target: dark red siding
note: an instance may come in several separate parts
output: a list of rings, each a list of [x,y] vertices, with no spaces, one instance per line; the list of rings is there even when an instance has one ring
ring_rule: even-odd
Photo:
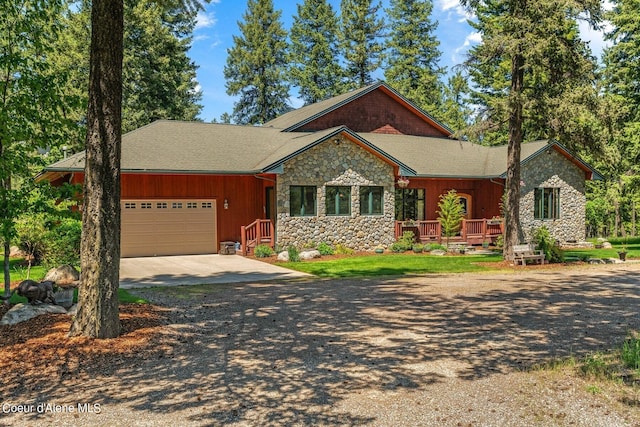
[[[357,132],[368,132],[395,133],[410,135],[436,137],[447,137],[443,133],[382,91],[378,90],[369,93],[347,104],[308,123],[295,131],[317,131],[343,125]]]
[[[463,193],[472,195],[471,218],[478,219],[486,218],[489,219],[495,216],[501,216],[500,207],[500,203],[504,188],[503,185],[503,180],[475,180],[453,179],[432,179],[410,178],[409,188],[425,188],[425,192],[426,206],[425,219],[429,220],[433,220],[437,219],[438,204],[440,195],[447,193],[449,190],[454,189],[459,193]]]
[[[246,175],[189,175],[169,174],[165,175],[157,174],[129,174],[123,173],[121,181],[122,199],[159,199],[164,198],[201,199],[205,198],[216,199],[217,229],[217,236],[220,241],[240,241],[240,230],[242,225],[248,225],[257,219],[265,218],[265,188],[273,185],[274,176],[262,179]],[[82,174],[74,174],[74,182],[82,182]],[[228,202],[228,210],[223,207],[225,198]]]

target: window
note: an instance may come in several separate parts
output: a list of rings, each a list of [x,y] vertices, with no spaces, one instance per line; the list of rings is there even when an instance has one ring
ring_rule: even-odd
[[[156,204],[156,208],[159,209],[167,209],[168,205],[166,202],[159,202],[157,203]]]
[[[135,209],[136,207],[136,203],[126,202],[125,205],[125,209]]]
[[[351,187],[345,186],[326,186],[326,215],[350,215],[351,211]]]
[[[396,188],[395,203],[395,216],[396,220],[402,221],[410,219],[415,220],[425,220],[425,189]]]
[[[360,215],[383,215],[383,194],[384,192],[383,187],[371,186],[360,187]]]
[[[317,191],[315,186],[290,186],[290,216],[316,216],[316,197]]]
[[[182,209],[183,205],[182,202],[173,202],[172,205],[172,209]]]
[[[535,188],[534,205],[534,219],[558,219],[560,216],[560,203],[559,199],[560,193],[560,188]]]
[[[152,203],[150,202],[142,202],[141,204],[141,208],[144,209],[152,209]]]

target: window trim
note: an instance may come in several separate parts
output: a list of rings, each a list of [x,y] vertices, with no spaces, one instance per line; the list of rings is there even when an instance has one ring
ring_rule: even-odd
[[[292,217],[312,217],[317,216],[317,210],[318,206],[317,199],[317,186],[303,185],[289,185],[289,215]],[[313,208],[311,213],[307,213],[304,207],[305,196],[305,192],[310,190],[314,191],[313,192]],[[301,204],[300,208],[302,211],[302,213],[298,212],[294,212],[294,207],[292,202],[293,198],[292,196],[293,192],[300,190],[300,196]]]
[[[560,187],[539,187],[534,189],[534,220],[555,220],[560,219],[561,212],[560,211]],[[549,214],[545,217],[545,204]]]
[[[360,215],[365,216],[380,216],[384,215],[384,186],[371,186],[360,186],[359,191],[360,211]],[[379,189],[380,193],[379,195],[380,199],[380,212],[373,212],[374,198],[374,193],[371,191],[368,192],[368,196],[365,204],[363,201],[363,197],[365,189]],[[367,207],[366,211],[363,207]]]
[[[352,187],[343,185],[325,185],[325,214],[328,216],[350,216],[352,211]],[[346,192],[345,197],[345,203],[348,209],[347,213],[343,212],[340,212],[342,206],[343,206],[340,202],[340,196],[343,190]],[[336,189],[336,193],[331,201],[328,193],[330,189]],[[329,213],[329,207],[332,206],[334,213]]]

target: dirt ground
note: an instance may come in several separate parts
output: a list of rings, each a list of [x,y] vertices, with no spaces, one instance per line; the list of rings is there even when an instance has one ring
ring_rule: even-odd
[[[65,337],[71,321],[68,315],[47,315],[15,326],[0,326],[0,369],[4,378],[0,386],[0,425],[169,426],[369,425],[387,426],[640,426],[640,388],[578,375],[568,356],[581,357],[618,348],[631,331],[640,330],[640,263],[562,269],[521,268],[501,273],[438,275],[350,280],[313,280],[136,290],[154,305],[122,305],[123,335],[117,339],[100,341]],[[541,369],[534,366],[554,360],[564,360],[560,367]]]

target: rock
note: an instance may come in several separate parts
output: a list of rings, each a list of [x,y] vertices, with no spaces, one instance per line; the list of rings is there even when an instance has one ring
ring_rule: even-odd
[[[53,281],[58,285],[73,284],[78,282],[80,277],[80,273],[73,266],[69,265],[63,265],[56,268],[53,268],[48,271],[43,281]]]
[[[9,257],[12,258],[26,258],[27,256],[26,252],[25,252],[18,247],[16,246],[11,246],[10,248],[10,252]]]
[[[618,258],[605,258],[604,261],[605,263],[610,264],[620,264],[625,262],[623,261]]]
[[[288,251],[283,251],[278,254],[277,259],[278,261],[287,262],[289,261],[289,255]]]
[[[444,256],[446,253],[446,251],[438,249],[434,250],[433,250],[429,253],[432,255],[440,256]]]
[[[317,250],[311,250],[307,251],[302,251],[299,255],[301,260],[308,260],[316,258],[320,258],[321,256],[320,252]]]
[[[590,258],[586,261],[590,264],[605,264],[605,261],[599,258]]]
[[[602,243],[602,248],[605,249],[610,249],[612,248],[612,244],[610,242],[606,241]]]
[[[49,313],[62,314],[67,314],[67,311],[62,307],[57,305],[45,304],[34,306],[30,304],[21,304],[16,305],[9,310],[0,321],[0,325],[12,325],[23,322],[40,315]]]

